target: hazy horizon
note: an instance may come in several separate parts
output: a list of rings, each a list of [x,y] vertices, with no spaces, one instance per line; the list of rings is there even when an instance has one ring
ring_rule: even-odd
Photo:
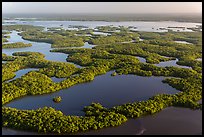
[[[202,12],[202,2],[2,2],[2,13],[5,14],[195,14],[201,14]],[[52,10],[47,10],[47,9],[51,9]]]

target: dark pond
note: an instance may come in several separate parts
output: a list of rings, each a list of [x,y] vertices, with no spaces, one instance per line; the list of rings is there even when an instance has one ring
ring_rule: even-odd
[[[102,104],[106,107],[110,107],[121,104],[130,102],[146,100],[151,97],[159,93],[176,94],[178,91],[167,84],[163,84],[161,81],[165,78],[163,77],[144,77],[132,75],[118,75],[113,78],[110,74],[113,72],[109,72],[104,75],[102,75],[95,77],[94,81],[73,86],[67,89],[62,90],[51,94],[36,96],[29,96],[14,100],[4,106],[14,107],[20,109],[35,109],[46,106],[52,107],[62,111],[65,115],[85,115],[82,111],[83,107],[89,105],[93,102],[98,102]],[[59,103],[54,103],[51,99],[55,96],[61,96],[63,100]]]

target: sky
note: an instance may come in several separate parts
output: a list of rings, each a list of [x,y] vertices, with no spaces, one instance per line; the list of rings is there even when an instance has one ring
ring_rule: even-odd
[[[103,13],[202,13],[202,2],[2,2],[2,12],[3,14],[8,13],[37,13],[35,14],[42,13],[46,13],[44,14],[51,13]]]

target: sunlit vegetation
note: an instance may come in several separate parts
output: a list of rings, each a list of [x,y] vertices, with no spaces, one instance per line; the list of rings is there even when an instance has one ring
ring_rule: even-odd
[[[9,56],[4,53],[2,53],[2,61],[12,61],[16,59],[17,58],[19,57],[15,56]]]
[[[75,132],[80,131],[94,130],[106,127],[114,126],[118,126],[128,120],[127,119],[124,115],[112,112],[102,112],[97,114],[97,115],[85,117],[72,116],[68,116],[64,115],[61,111],[54,110],[56,109],[46,107],[37,109],[38,110],[18,110],[14,108],[4,107],[2,109],[3,116],[2,114],[3,126],[7,127],[11,127],[20,129],[29,130],[47,133],[71,133]]]
[[[31,47],[32,45],[33,44],[28,44],[21,42],[15,42],[17,43],[12,43],[4,44],[3,43],[2,48],[18,48],[27,47]]]
[[[123,42],[130,41],[134,39],[135,38],[137,38],[132,36],[132,35],[126,33],[116,32],[114,33],[110,36],[102,36],[94,38],[89,41],[89,43],[96,45],[111,44]]]
[[[72,28],[78,28],[76,29],[88,28],[88,26],[80,25],[70,25],[67,27]]]
[[[2,30],[6,30],[11,31],[15,30],[16,31],[32,31],[30,30],[35,31],[42,31],[44,27],[40,26],[26,25],[3,25],[2,28]]]
[[[109,26],[98,26],[94,29],[97,29],[97,31],[106,32],[115,32],[120,30],[120,28],[119,27]]]
[[[43,53],[33,52],[17,52],[10,56],[2,53],[2,60],[9,62],[2,64],[2,105],[10,102],[18,98],[29,95],[39,95],[52,93],[78,84],[93,81],[96,76],[104,74],[109,71],[114,70],[111,76],[126,74],[130,74],[142,76],[162,76],[169,77],[162,81],[166,83],[180,91],[181,92],[172,95],[166,94],[160,94],[152,97],[145,101],[136,101],[131,103],[119,104],[111,108],[106,108],[98,103],[93,103],[89,106],[84,107],[85,116],[75,116],[65,115],[60,111],[46,107],[33,110],[20,110],[8,107],[2,107],[2,126],[18,129],[29,130],[47,133],[72,133],[80,131],[94,130],[106,127],[122,125],[129,118],[135,118],[156,113],[169,106],[181,107],[185,107],[193,109],[202,109],[202,105],[196,102],[202,98],[202,62],[194,60],[202,56],[202,44],[201,33],[195,32],[187,33],[181,33],[169,32],[165,33],[141,32],[130,32],[129,28],[123,27],[113,28],[109,26],[101,27],[97,28],[102,32],[120,30],[120,32],[112,32],[110,36],[76,36],[77,30],[59,30],[56,28],[49,29],[54,32],[41,32],[42,28],[32,26],[14,25],[11,27],[4,27],[4,29],[10,30],[25,31],[20,33],[24,39],[34,41],[51,43],[53,47],[61,47],[50,51],[68,54],[67,62],[59,62],[45,60]],[[160,67],[153,65],[163,61],[175,60],[177,58],[180,60],[176,64],[191,66],[192,69],[173,67]],[[15,72],[26,68],[39,68],[39,70],[29,72],[21,77],[9,82],[6,81],[15,77]],[[70,48],[73,47],[78,47],[83,45],[85,41],[98,45],[91,49],[79,48]],[[78,31],[78,34],[92,34],[93,30],[88,29]],[[185,40],[193,44],[180,44],[173,41],[175,40]],[[50,77],[65,78],[63,81],[55,83]],[[147,63],[142,63],[135,56],[145,57]],[[77,68],[68,62],[72,62],[85,67]],[[120,43],[127,41],[136,40],[135,43]],[[60,101],[61,97],[55,97],[53,101]],[[146,39],[141,42],[137,40],[138,37]],[[60,48],[62,47],[71,47],[69,48]],[[80,28],[83,26],[76,26]]]
[[[8,31],[2,31],[2,43],[8,42],[8,38],[11,38],[9,37],[11,36],[7,35],[11,33]]]
[[[55,31],[53,32],[58,31],[63,29],[60,27],[48,27],[47,30],[50,31]]]
[[[54,96],[53,101],[57,103],[61,102],[62,98],[59,96],[56,97],[55,98]]]
[[[116,76],[117,74],[118,73],[114,72],[110,75],[112,76]]]
[[[2,43],[8,42],[9,41],[5,38],[2,38]]]
[[[22,32],[21,34],[23,38],[24,39],[32,41],[41,42],[46,42],[52,44],[51,46],[52,48],[67,47],[79,47],[84,45],[83,38],[79,38],[79,37],[72,35],[70,37],[68,33],[68,35],[60,34],[62,32],[57,33],[45,32],[32,31],[28,31],[26,32]]]

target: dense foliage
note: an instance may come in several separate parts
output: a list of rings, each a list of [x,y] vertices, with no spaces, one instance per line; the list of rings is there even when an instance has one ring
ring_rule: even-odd
[[[31,47],[32,45],[33,44],[28,44],[21,42],[15,42],[17,43],[12,43],[4,44],[3,43],[2,48],[18,48],[27,47]]]
[[[61,100],[62,100],[60,96],[56,96],[58,97],[54,97],[53,100],[53,101],[57,103],[61,102]]]
[[[30,130],[41,132],[58,133],[70,133],[113,126],[117,126],[125,122],[129,118],[136,118],[147,115],[156,113],[169,106],[182,107],[186,107],[194,109],[202,109],[202,105],[196,102],[202,98],[202,62],[194,59],[202,57],[202,41],[200,32],[184,33],[169,32],[165,33],[143,32],[131,32],[127,27],[115,27],[105,26],[97,27],[98,31],[105,32],[120,30],[120,32],[111,32],[111,36],[77,36],[74,34],[92,34],[94,30],[60,30],[57,28],[51,28],[50,31],[43,32],[41,27],[18,25],[4,26],[2,29],[22,31],[20,35],[22,35],[24,39],[51,43],[53,47],[76,47],[82,46],[85,41],[98,45],[91,49],[79,48],[62,48],[50,50],[52,52],[59,52],[68,54],[67,61],[75,63],[85,67],[81,68],[76,68],[76,66],[67,62],[57,62],[45,60],[43,53],[33,52],[16,52],[11,56],[2,53],[2,60],[7,61],[7,63],[2,64],[2,105],[6,104],[15,99],[28,95],[38,95],[52,93],[72,86],[81,83],[93,81],[96,76],[104,74],[111,70],[116,70],[111,75],[131,74],[143,76],[162,76],[169,77],[162,81],[166,83],[180,91],[180,92],[173,95],[163,94],[156,95],[145,101],[136,101],[131,103],[123,104],[110,108],[106,108],[98,103],[93,103],[89,106],[84,107],[85,116],[66,116],[60,111],[46,107],[33,110],[20,110],[8,107],[2,107],[2,118],[3,126],[19,129]],[[159,67],[153,64],[159,63],[165,61],[174,60],[178,58],[177,64],[191,66],[192,69],[173,67]],[[15,77],[15,72],[26,68],[39,68],[39,70],[31,71],[21,77],[9,82],[6,81]],[[63,81],[55,83],[50,77],[65,78]],[[174,42],[176,40],[185,40],[193,44],[182,44]],[[145,57],[147,63],[142,63],[135,56]],[[120,43],[132,40],[136,40],[135,43]],[[144,41],[139,41],[138,37],[145,39]],[[75,26],[80,28],[83,26]],[[61,99],[56,97],[56,100]]]

